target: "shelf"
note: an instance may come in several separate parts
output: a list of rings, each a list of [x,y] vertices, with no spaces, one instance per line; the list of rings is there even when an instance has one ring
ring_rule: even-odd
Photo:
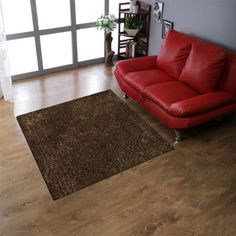
[[[135,57],[139,57],[146,56],[148,55],[149,41],[150,26],[151,18],[151,5],[140,1],[136,2],[139,6],[139,12],[136,14],[130,11],[129,8],[128,3],[120,3],[119,6],[118,30],[118,59],[122,60],[123,59],[133,58],[131,57],[127,57],[127,53],[129,55],[135,55]],[[141,30],[134,36],[132,36],[128,34],[124,30],[124,26],[125,18],[131,16],[136,16],[143,21],[143,26]]]
[[[119,32],[120,36],[122,36],[134,38],[146,38],[144,37],[148,38],[147,37],[146,35],[142,33],[138,33],[134,36],[132,36],[128,35],[125,31],[121,31],[123,32]]]
[[[146,15],[149,13],[147,12],[146,11],[141,9],[141,11],[140,9],[138,13],[134,13],[131,11],[127,9],[124,9],[119,12],[121,13],[127,14],[140,15]]]
[[[118,57],[119,60],[121,60],[133,58],[133,57],[128,57],[127,58],[126,53],[120,53]],[[135,57],[142,57],[146,56],[143,54],[139,54],[141,55],[136,55]]]

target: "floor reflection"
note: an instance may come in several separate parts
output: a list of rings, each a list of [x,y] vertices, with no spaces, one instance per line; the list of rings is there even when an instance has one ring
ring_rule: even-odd
[[[36,110],[85,96],[109,89],[120,92],[116,82],[113,76],[112,68],[108,68],[103,65],[105,64],[98,64],[96,65],[87,66],[77,69],[48,75],[34,78],[17,81],[13,83],[15,95],[14,110],[15,115],[19,115]]]

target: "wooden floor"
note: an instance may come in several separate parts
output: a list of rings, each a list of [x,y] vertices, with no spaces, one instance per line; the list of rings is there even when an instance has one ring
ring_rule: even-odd
[[[14,116],[108,89],[113,89],[120,97],[122,94],[112,75],[112,70],[100,65],[90,66],[77,70],[59,73],[33,79],[14,82],[15,103],[0,102],[0,236],[11,236],[81,236],[114,236],[119,235],[123,236],[134,235],[147,236],[151,235],[166,236],[236,236],[236,125],[231,121],[211,124],[191,130],[185,133],[187,137],[184,141],[175,145],[175,150],[77,192],[57,201],[52,200],[47,188],[16,120]],[[166,139],[173,143],[174,136],[173,132],[152,118],[132,100],[128,99],[127,103],[135,110]]]

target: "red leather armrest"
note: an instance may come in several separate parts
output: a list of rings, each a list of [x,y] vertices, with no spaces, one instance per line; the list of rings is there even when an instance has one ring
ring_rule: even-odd
[[[187,99],[176,102],[171,105],[168,110],[168,113],[177,117],[186,117],[201,114],[212,110],[225,105],[228,104],[236,102],[236,98],[232,93],[226,92],[212,92],[210,93],[204,94]]]
[[[146,70],[154,69],[156,68],[156,64],[157,56],[145,56],[147,57],[142,57],[129,59],[117,62],[115,70],[119,71],[120,74],[124,76],[126,74],[130,72]]]

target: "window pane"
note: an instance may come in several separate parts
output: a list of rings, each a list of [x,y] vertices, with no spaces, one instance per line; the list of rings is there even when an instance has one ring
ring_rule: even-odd
[[[36,53],[35,42],[34,38],[23,38],[25,39],[20,39],[7,41],[8,46],[9,58],[10,62],[11,74],[14,75],[21,74],[38,70],[37,58]]]
[[[22,1],[16,0],[1,0],[4,20],[6,31],[7,34],[11,34],[24,32],[33,31],[32,15],[31,12],[30,0],[20,0]]]
[[[115,18],[118,18],[119,4],[119,3],[130,2],[126,0],[109,0],[109,14],[113,14],[117,17]],[[127,8],[129,8],[129,4],[128,3]]]
[[[82,29],[77,31],[77,37],[78,57],[78,62],[97,58],[105,57],[104,56],[104,31],[100,31],[95,28],[89,28],[85,29]]]
[[[97,18],[99,18],[104,12],[105,7],[104,4],[105,1],[103,0],[90,1],[88,0],[76,0],[76,18],[77,24],[93,22],[95,22]]]
[[[116,18],[118,18],[119,4],[120,3],[129,2],[126,0],[109,0],[109,14],[114,14]],[[112,33],[113,40],[112,43],[112,50],[116,52],[114,53],[117,54],[118,50],[118,24],[117,27]],[[129,8],[129,4],[125,6],[125,8]],[[122,29],[121,30],[122,32]]]
[[[65,65],[72,64],[72,43],[71,34],[70,32],[66,32],[64,33],[59,33],[47,35],[40,36],[41,42],[43,65],[44,69],[46,69]]]
[[[71,25],[70,12],[70,0],[36,0],[37,8],[38,15],[39,29],[47,29],[61,27]]]
[[[115,53],[116,55],[118,52],[118,28],[116,28],[112,33],[113,40],[112,43],[112,49]]]

